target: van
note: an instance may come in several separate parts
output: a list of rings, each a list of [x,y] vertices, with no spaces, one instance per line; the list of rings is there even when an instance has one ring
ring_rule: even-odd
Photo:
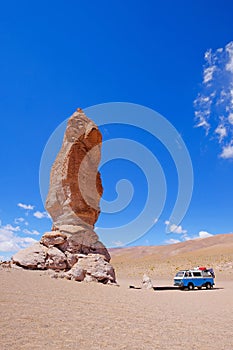
[[[196,287],[200,290],[203,286],[207,289],[209,289],[213,288],[214,284],[214,274],[213,269],[199,268],[194,268],[196,269],[186,270],[182,270],[178,272],[174,278],[174,286],[178,286],[181,289],[185,289],[192,290]]]

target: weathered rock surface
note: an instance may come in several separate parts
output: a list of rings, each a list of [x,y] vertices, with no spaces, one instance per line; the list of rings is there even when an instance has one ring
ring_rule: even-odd
[[[113,267],[109,264],[110,256],[107,249],[100,241],[93,229],[100,212],[99,203],[103,190],[98,168],[100,157],[102,137],[97,127],[79,108],[71,117],[68,122],[61,149],[53,165],[50,176],[50,187],[46,202],[46,207],[53,221],[53,227],[51,232],[46,232],[38,243],[15,254],[12,259],[14,265],[30,269],[46,269],[53,272],[50,276],[89,282],[94,281],[105,283],[115,283],[115,273]]]
[[[46,208],[53,220],[54,227],[59,229],[63,225],[69,225],[87,227],[92,228],[97,220],[100,212],[99,203],[103,190],[100,175],[98,171],[98,166],[100,161],[102,136],[96,125],[89,119],[85,115],[80,109],[72,115],[68,122],[61,149],[53,165],[50,176],[50,187],[46,202]]]
[[[67,276],[71,278],[82,282],[85,278],[85,281],[96,281],[104,283],[111,282],[115,283],[115,273],[113,268],[104,258],[104,257],[98,254],[88,254],[88,255],[80,257],[75,265],[67,272]]]
[[[88,253],[86,254],[82,252],[82,245],[75,245],[75,254],[72,247],[72,253],[68,250],[64,252],[60,249],[58,242],[54,237],[54,232],[49,233],[47,232],[41,239],[40,244],[39,242],[30,247],[20,251],[13,256],[12,261],[15,265],[30,269],[43,269],[56,270],[56,272],[63,271],[63,274],[52,274],[53,277],[60,277],[80,281],[93,282],[93,281],[105,283],[109,282],[111,283],[115,283],[115,271],[109,262],[108,256],[103,255],[96,253]],[[60,232],[56,231],[57,237],[60,237]],[[44,244],[45,241],[47,245],[49,239],[49,247]],[[65,241],[69,240],[65,237]]]
[[[47,253],[46,268],[53,269],[57,269],[61,270],[66,269],[67,265],[67,259],[65,254],[57,248],[55,247],[49,247]]]
[[[104,245],[100,242],[97,235],[94,231],[90,230],[84,230],[86,231],[81,231],[71,235],[68,237],[67,242],[68,244],[66,250],[71,253],[75,254],[82,253],[80,254],[85,254],[94,253],[103,255],[107,261],[110,261],[110,256],[107,250]]]
[[[39,243],[36,243],[32,246],[22,250],[18,252],[13,256],[12,261],[17,265],[30,269],[44,269],[45,267],[45,263],[47,255],[48,249],[46,246],[44,246],[38,242]]]
[[[41,239],[41,243],[46,246],[48,247],[52,246],[63,245],[65,242],[67,238],[67,235],[60,233],[62,232],[56,231],[52,231],[54,232],[49,232],[45,233]]]

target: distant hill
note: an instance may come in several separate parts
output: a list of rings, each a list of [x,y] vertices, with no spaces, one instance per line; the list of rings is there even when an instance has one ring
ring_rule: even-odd
[[[216,235],[206,238],[201,238],[187,241],[179,243],[159,246],[140,246],[120,248],[113,248],[109,249],[112,258],[116,258],[123,257],[130,259],[138,259],[146,257],[153,255],[159,259],[176,256],[180,256],[197,253],[198,255],[201,253],[209,255],[215,253],[219,254],[229,252],[233,252],[233,232],[228,234],[220,234]]]
[[[218,277],[233,279],[233,233],[228,234],[220,234],[206,238],[201,238],[174,244],[159,246],[140,246],[121,248],[115,248],[109,249],[112,258],[111,262],[116,269],[117,274],[128,277],[138,276],[142,276],[143,273],[148,273],[151,277],[156,278],[159,276],[164,277],[169,276],[170,279],[178,269],[191,268],[197,266],[202,266],[213,267],[217,273]]]

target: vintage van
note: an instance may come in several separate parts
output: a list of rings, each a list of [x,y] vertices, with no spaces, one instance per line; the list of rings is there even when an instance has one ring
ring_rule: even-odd
[[[187,289],[192,290],[196,287],[200,290],[203,286],[207,289],[209,289],[213,288],[214,284],[214,274],[213,269],[197,268],[189,270],[182,270],[178,272],[174,278],[174,286],[177,286],[182,289]]]

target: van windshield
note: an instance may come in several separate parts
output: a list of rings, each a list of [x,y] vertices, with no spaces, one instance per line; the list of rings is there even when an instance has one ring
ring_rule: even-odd
[[[176,277],[183,277],[184,273],[183,271],[179,271],[176,275]]]

